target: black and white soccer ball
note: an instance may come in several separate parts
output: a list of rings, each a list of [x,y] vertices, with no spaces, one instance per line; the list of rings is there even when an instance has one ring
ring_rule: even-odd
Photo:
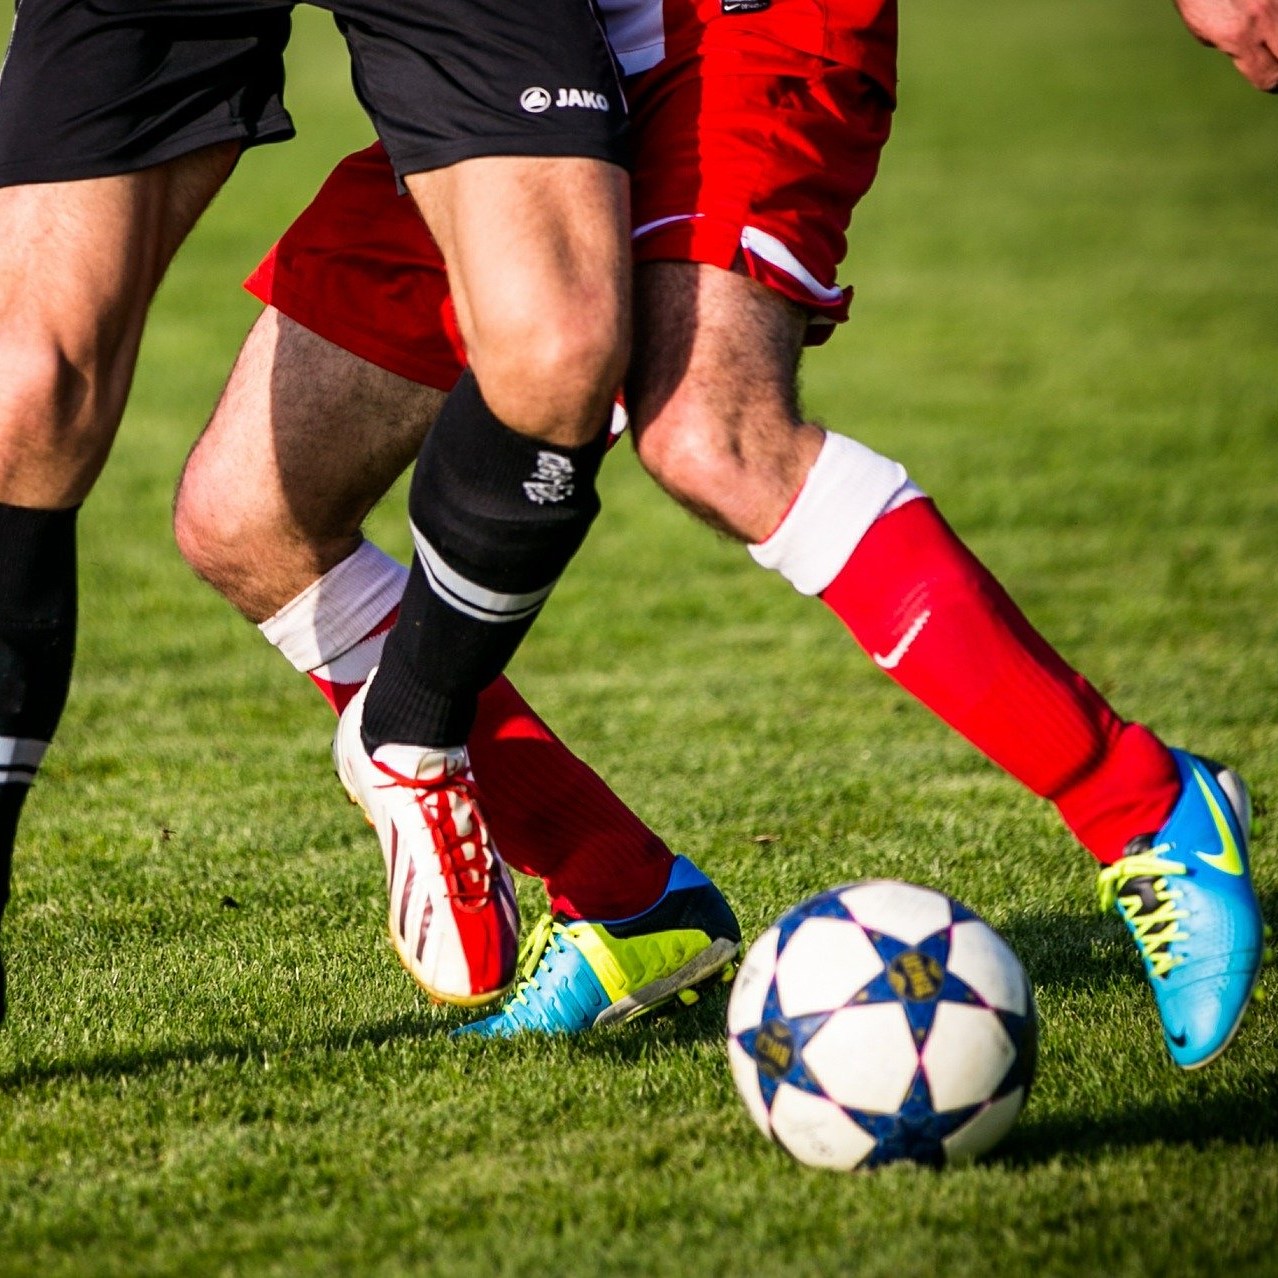
[[[1023,1106],[1032,1084],[1036,1055],[1036,1012],[1025,970],[1008,944],[973,912],[939,891],[898,881],[873,880],[830,889],[792,908],[750,947],[735,981],[728,1008],[728,1048],[733,1077],[757,1126],[802,1163],[845,1171],[906,1160],[933,1166],[969,1160],[988,1150],[1008,1132]]]

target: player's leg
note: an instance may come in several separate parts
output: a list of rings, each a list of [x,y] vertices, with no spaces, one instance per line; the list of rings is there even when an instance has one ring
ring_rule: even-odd
[[[349,699],[375,666],[407,572],[367,543],[344,559],[364,512],[426,427],[415,416],[433,416],[437,388],[455,383],[464,360],[438,250],[406,199],[397,198],[386,156],[377,145],[345,159],[251,277],[248,286],[270,309],[249,342],[265,349],[246,352],[183,478],[176,512],[184,551],[215,584],[223,585],[300,670],[309,672],[337,709]],[[628,929],[629,975],[611,1001],[635,1008],[696,981],[707,966],[701,952],[738,936],[718,925],[729,914],[713,886],[698,891],[705,923],[713,929],[682,963],[677,944],[652,944],[653,920],[667,913],[675,860],[659,839],[553,736],[506,680],[500,679],[482,693],[469,746],[499,849],[514,867],[542,878],[559,923],[594,930],[605,920],[649,915],[649,926]],[[317,452],[338,457],[383,455],[389,463],[321,470],[318,485],[309,460]],[[258,477],[261,491],[231,491],[232,510],[225,511],[219,472]],[[584,1028],[601,1012],[581,1006],[575,1019],[556,1018],[556,1030]],[[688,933],[696,919],[685,909],[681,929]]]
[[[0,80],[0,426],[0,689],[0,909],[7,894],[9,864],[20,807],[58,721],[67,694],[75,639],[75,515],[103,465],[120,419],[147,308],[169,260],[231,168],[243,145],[286,137],[292,127],[279,99],[280,53],[289,31],[286,11],[195,22],[105,21],[96,8],[60,0],[23,0]]]
[[[753,556],[832,608],[881,669],[1035,793],[1050,799],[1077,836],[1104,865],[1102,888],[1134,933],[1160,1006],[1169,1051],[1186,1068],[1205,1064],[1227,1046],[1253,990],[1263,950],[1262,927],[1247,864],[1248,800],[1241,780],[1228,770],[1166,747],[1144,726],[1124,720],[1040,635],[897,465],[842,436],[823,432],[817,459],[809,464],[812,426],[774,413],[776,393],[765,392],[757,408],[744,403],[739,371],[741,320],[762,291],[754,282],[706,267],[655,265],[639,268],[641,368],[664,365],[689,369],[682,386],[662,388],[655,417],[645,415],[652,401],[637,387],[632,399],[640,456],[668,490],[719,528],[752,543]],[[782,301],[772,303],[778,330],[793,332],[793,319]],[[773,474],[806,467],[794,488],[777,487]],[[696,333],[680,342],[670,321],[682,316]],[[652,343],[643,316],[665,324]],[[752,349],[772,348],[758,331]]]
[[[512,157],[470,160],[441,173],[410,176],[410,189],[430,191],[425,200],[449,262],[460,324],[471,360],[421,454],[409,498],[419,554],[405,597],[405,624],[389,639],[383,665],[370,690],[363,732],[370,747],[398,740],[441,747],[466,735],[475,691],[502,670],[585,535],[599,507],[594,488],[613,398],[624,368],[629,309],[623,284],[621,173],[593,161]]]
[[[802,230],[822,223],[820,200],[805,207],[800,168],[779,189],[803,214],[797,221],[769,205],[763,183],[737,232],[735,263],[769,285],[728,269],[734,257],[716,256],[711,217],[691,226],[684,247],[703,264],[649,261],[637,268],[636,356],[627,390],[640,456],[663,485],[717,526],[750,544],[755,560],[782,573],[802,593],[822,597],[883,670],[1034,792],[1051,799],[1077,837],[1109,868],[1102,877],[1136,936],[1162,1012],[1168,1045],[1179,1064],[1203,1064],[1228,1043],[1250,995],[1262,955],[1261,924],[1246,865],[1246,791],[1232,773],[1167,749],[1146,727],[1125,721],[1047,644],[894,461],[801,419],[794,406],[794,371],[805,318],[787,301],[810,291],[809,310],[822,305],[821,276],[799,267],[798,254],[823,252]],[[877,134],[871,101],[858,106],[844,86],[824,83],[840,99],[839,128],[848,132],[845,155]],[[701,117],[702,151],[714,149],[713,109]],[[822,127],[799,114],[795,127],[819,144]],[[716,88],[702,91],[713,108]]]
[[[361,737],[372,750],[399,744],[446,749],[466,738],[478,691],[502,671],[598,511],[595,484],[613,397],[628,355],[628,212],[623,157],[624,101],[596,15],[583,0],[555,0],[530,11],[497,3],[439,2],[440,19],[456,29],[416,34],[399,26],[394,42],[382,39],[374,26],[377,4],[335,4],[342,17],[366,8],[366,23],[346,27],[361,92],[394,165],[426,217],[444,254],[470,364],[422,448],[408,500],[417,550],[401,614],[368,695]],[[450,39],[460,43],[457,63],[469,72],[437,83],[426,109],[408,98],[423,66],[446,56]],[[574,86],[573,106],[549,93],[535,104],[524,90],[536,85]]]
[[[359,535],[362,517],[410,461],[443,396],[438,391],[371,365],[269,308],[251,332],[212,420],[188,459],[174,507],[179,545],[188,561],[248,617],[341,708],[374,669],[408,573]],[[511,866],[543,879],[559,924],[593,936],[603,925],[582,920],[629,918],[686,897],[696,873],[633,814],[591,769],[568,750],[503,676],[482,693],[468,745],[496,845]],[[715,935],[697,939],[687,916],[676,939],[635,934],[620,940],[634,971],[603,1007],[587,1005],[549,1028],[576,1029],[620,1014],[611,1008],[626,998],[625,1011],[689,989],[727,965],[740,937],[734,926],[719,935],[730,916],[715,888],[702,884],[694,897],[714,905]],[[275,257],[272,283],[304,308],[299,280]],[[422,377],[420,350],[430,346],[430,335],[405,343],[400,358]],[[387,360],[377,316],[369,315],[366,341]],[[347,315],[343,340],[359,343]],[[342,274],[337,268],[323,275],[328,289]]]
[[[604,452],[612,400],[623,371],[628,313],[622,252],[623,174],[587,159],[477,158],[441,172],[410,176],[409,188],[423,194],[447,260],[459,321],[471,362],[421,453],[409,498],[418,553],[404,597],[404,624],[392,634],[365,707],[364,740],[371,747],[397,741],[442,747],[466,735],[477,689],[501,672],[598,512],[594,480]]]
[[[365,516],[411,463],[446,396],[440,390],[403,379],[343,350],[269,306],[248,333],[216,408],[186,461],[175,497],[174,526],[178,547],[188,564],[248,619],[261,625],[360,549]],[[373,592],[371,624],[381,623],[401,591]]]
[[[233,156],[218,148],[131,176],[0,189],[0,241],[10,247],[0,260],[0,543],[6,548],[0,559],[0,914],[7,899],[12,851],[22,804],[58,723],[69,690],[77,626],[76,527],[78,509],[102,468],[120,420],[147,306],[172,253],[233,164]],[[3,980],[0,976],[0,1017],[3,1013]]]
[[[1160,827],[1181,788],[1169,755],[1145,728],[1125,723],[1034,632],[990,576],[960,544],[898,463],[802,419],[794,406],[794,376],[806,317],[784,297],[740,274],[690,263],[651,263],[638,267],[639,347],[630,399],[640,458],[672,495],[748,545],[758,561],[783,573],[801,592],[821,596],[884,670],[1023,783],[1054,802],[1085,845],[1107,862],[1117,858],[1132,837]],[[673,386],[647,369],[686,369]],[[740,373],[746,350],[753,352],[751,374]]]
[[[174,505],[178,545],[189,564],[271,640],[296,668],[308,674],[339,713],[375,668],[408,572],[361,536],[364,516],[409,465],[444,397],[440,391],[371,364],[268,307],[250,332],[211,420],[187,460]],[[577,917],[627,915],[646,907],[662,892],[673,859],[663,844],[556,738],[503,676],[482,693],[469,746],[498,849],[513,867],[546,880],[553,909]]]
[[[334,682],[356,683],[355,666],[368,678],[403,591],[403,569],[360,538],[361,519],[411,461],[443,397],[351,357],[270,309],[249,334],[211,421],[188,458],[175,503],[175,532],[187,561],[265,631],[287,656],[331,693]],[[406,970],[433,996],[468,1003],[476,992],[471,956],[499,967],[487,980],[502,984],[500,968],[513,964],[518,915],[509,875],[487,840],[471,849],[463,881],[450,853],[439,854],[420,811],[411,801],[392,811],[380,800],[379,779],[372,776],[362,804],[382,843],[389,891],[388,928]],[[450,917],[470,906],[479,887],[493,908],[484,912],[479,941],[462,947]]]
[[[334,745],[335,763],[345,788],[376,818],[382,843],[397,846],[404,826],[443,867],[433,892],[440,908],[421,944],[441,979],[430,992],[466,1004],[497,997],[514,976],[514,943],[503,885],[493,877],[490,838],[471,783],[466,747],[480,692],[500,674],[598,512],[594,479],[601,459],[611,397],[627,355],[626,208],[618,200],[625,106],[597,16],[585,0],[553,0],[530,11],[489,0],[436,0],[430,14],[380,0],[332,0],[351,49],[355,83],[397,170],[438,229],[453,284],[464,298],[462,323],[472,358],[481,358],[491,389],[466,370],[422,447],[410,486],[409,507],[417,555],[377,673],[342,712]],[[591,98],[574,110],[524,91],[541,83],[579,85]],[[499,266],[509,298],[476,299],[487,266]],[[596,330],[564,304],[588,284]],[[521,376],[530,411],[512,409],[513,382]],[[525,345],[499,352],[490,343],[513,337]],[[490,241],[482,247],[471,236],[471,221]]]
[[[593,476],[603,452],[596,442],[588,453],[580,446],[611,407],[613,382],[621,378],[628,333],[627,254],[618,251],[628,210],[620,173],[591,161],[476,160],[410,184],[448,257],[459,321],[478,384],[483,386],[493,420],[522,434],[523,480],[512,464],[509,476],[521,487],[500,517],[531,532],[528,501],[538,508],[578,500],[577,512],[562,511],[556,523],[541,518],[540,543],[525,563],[538,576],[509,580],[510,586],[534,588],[536,608],[579,542],[594,511]],[[656,901],[624,918],[615,909],[581,917],[547,915],[534,929],[521,956],[521,979],[498,1013],[466,1027],[465,1033],[503,1037],[528,1032],[561,1033],[624,1021],[672,999],[695,1002],[700,988],[726,978],[740,943],[739,925],[719,890],[682,856],[676,860]],[[441,418],[430,463],[437,472],[453,463],[442,445],[444,428],[476,430],[479,421]],[[439,486],[413,512],[426,518],[446,500],[447,487]],[[419,569],[441,550],[418,525]],[[510,533],[495,529],[488,562],[513,545]],[[645,888],[626,867],[613,864],[609,872],[627,874],[630,893]],[[489,456],[515,453],[489,433]],[[504,608],[527,608],[533,594],[505,598]],[[373,680],[370,697],[404,686]],[[610,350],[598,342],[604,333],[622,339]],[[520,210],[512,221],[495,214],[504,207]],[[410,580],[406,605],[425,577]],[[396,629],[388,645],[388,656],[405,630]],[[589,866],[593,878],[604,868],[600,857]],[[433,527],[448,536],[447,516]],[[422,590],[418,596],[437,607],[437,600]],[[412,670],[421,669],[421,654],[414,654]],[[576,443],[575,453],[554,446]]]

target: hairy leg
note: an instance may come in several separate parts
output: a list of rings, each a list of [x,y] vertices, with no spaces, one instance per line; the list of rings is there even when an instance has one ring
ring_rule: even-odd
[[[753,557],[780,572],[803,593],[820,596],[885,672],[1034,792],[1052,800],[1071,829],[1098,859],[1114,861],[1133,840],[1161,827],[1181,791],[1176,767],[1166,748],[1143,726],[1122,720],[1093,687],[1050,647],[895,463],[850,440],[799,420],[793,389],[800,328],[792,307],[745,278],[706,267],[656,263],[638,271],[637,357],[632,370],[630,400],[640,458],[663,486],[717,527],[750,543]]]
[[[323,339],[272,308],[267,308],[249,333],[212,418],[189,455],[176,493],[174,519],[178,544],[189,565],[252,621],[263,622],[358,548],[363,519],[415,457],[445,398],[442,392],[387,372]]]
[[[802,312],[769,289],[742,275],[695,263],[659,262],[641,265],[636,272],[636,342],[627,388],[627,402],[640,459],[669,493],[719,530],[747,542],[762,541],[776,528],[822,447],[824,431],[801,418],[795,382],[806,320]]]

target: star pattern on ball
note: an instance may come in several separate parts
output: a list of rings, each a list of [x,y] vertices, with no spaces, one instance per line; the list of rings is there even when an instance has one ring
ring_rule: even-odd
[[[853,996],[849,1006],[880,1002],[900,1002],[917,1044],[924,1042],[932,1027],[938,1007],[946,1002],[986,1007],[985,999],[947,968],[952,940],[951,926],[945,926],[914,945],[889,935],[865,929],[866,934],[883,963],[883,971]]]
[[[920,1067],[916,1073],[907,1098],[896,1114],[876,1114],[844,1108],[844,1113],[876,1139],[876,1146],[865,1161],[869,1167],[905,1160],[939,1167],[943,1161],[943,1140],[959,1129],[985,1106],[979,1104],[943,1112],[934,1111],[924,1072]]]
[[[831,890],[792,908],[758,944],[762,980],[742,986],[747,1014],[738,1017],[730,1035],[734,1073],[761,1129],[801,1161],[823,1166],[872,1167],[902,1161],[938,1166],[979,1153],[999,1138],[1018,1113],[1034,1077],[1036,1015],[1031,994],[1015,956],[979,916],[945,895],[910,884],[878,880]],[[1015,993],[1018,976],[1025,995]]]
[[[808,1071],[804,1061],[804,1049],[811,1038],[829,1020],[830,1012],[820,1012],[808,1016],[783,1019],[780,1014],[774,985],[767,996],[772,1005],[770,1013],[766,1005],[764,1017],[758,1026],[742,1032],[738,1038],[740,1045],[757,1063],[760,1089],[769,1110],[782,1083],[816,1096],[824,1096],[824,1089]]]

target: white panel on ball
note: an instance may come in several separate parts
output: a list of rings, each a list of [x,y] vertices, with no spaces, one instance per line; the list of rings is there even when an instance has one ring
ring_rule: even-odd
[[[935,1019],[922,1053],[922,1060],[934,1106],[940,1112],[984,1102],[1005,1078],[1016,1056],[1016,1048],[995,1014],[986,1008],[954,1003],[943,1003],[937,1009]]]
[[[833,1102],[782,1083],[773,1102],[771,1120],[775,1136],[796,1159],[811,1166],[840,1170],[850,1170],[858,1166],[875,1146],[874,1138],[852,1121]]]
[[[1020,963],[1011,949],[995,931],[980,920],[970,919],[956,924],[952,932],[952,944],[947,966],[956,976],[967,984],[990,1005],[1022,1016],[1027,1013],[1029,1000],[1028,985]]]
[[[801,1016],[841,1006],[884,970],[882,960],[862,929],[852,922],[822,917],[806,919],[789,938],[776,961],[776,985],[781,1008],[785,1016]]]
[[[775,925],[757,939],[750,947],[734,980],[728,1007],[728,1030],[731,1035],[756,1026],[761,1022],[763,1008],[775,967],[776,950],[780,934]]]
[[[944,894],[915,885],[896,881],[869,881],[845,890],[840,895],[842,901],[859,923],[872,930],[892,936],[908,944],[916,944],[928,936],[947,927],[953,919],[949,900]]]
[[[947,1162],[956,1164],[970,1161],[994,1146],[1011,1128],[1020,1112],[1025,1099],[1023,1089],[1017,1088],[1012,1092],[992,1103],[962,1127],[943,1140]]]
[[[876,1113],[895,1113],[907,1096],[919,1059],[906,1015],[898,1002],[848,1007],[834,1013],[806,1044],[803,1055],[806,1068],[833,1100],[846,1107]]]
[[[750,1115],[765,1137],[771,1139],[772,1135],[769,1122],[768,1109],[759,1086],[757,1066],[752,1056],[733,1038],[728,1039],[729,1061],[734,1080]]]

